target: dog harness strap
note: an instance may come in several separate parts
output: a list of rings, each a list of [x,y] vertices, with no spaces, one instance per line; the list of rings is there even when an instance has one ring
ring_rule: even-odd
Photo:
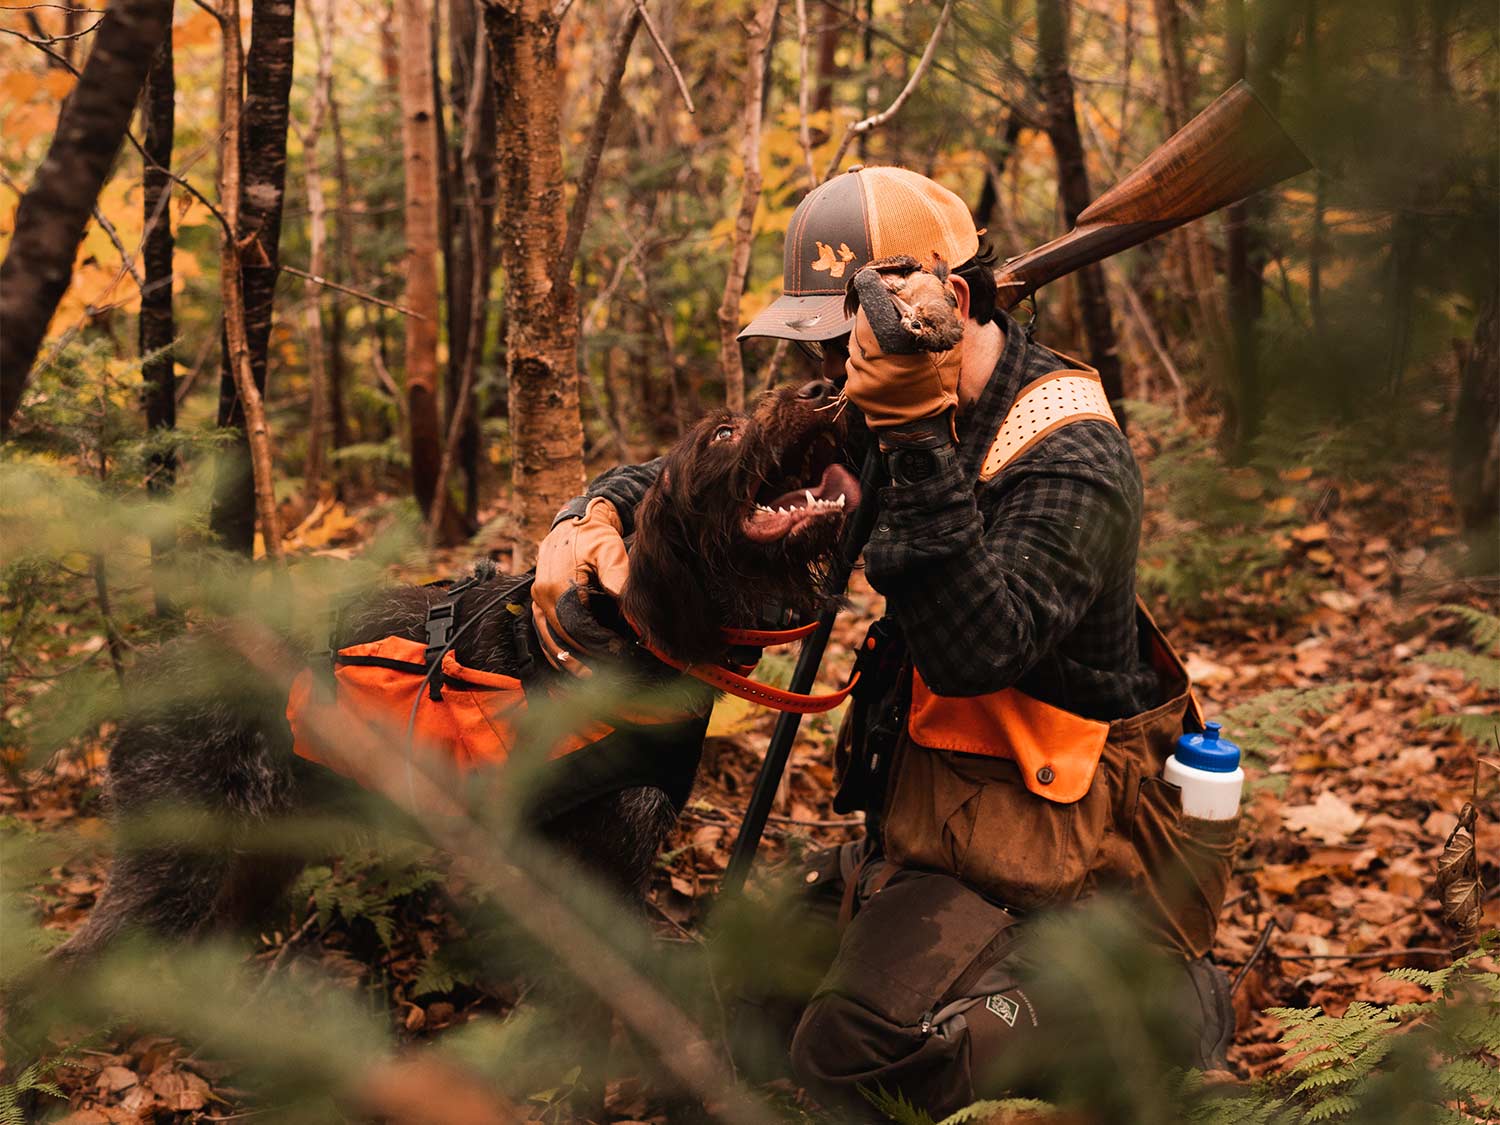
[[[766,647],[792,643],[804,639],[817,629],[817,621],[803,626],[781,630],[766,630],[727,628],[721,629],[721,636],[729,645],[746,645],[760,647]]]
[[[834,692],[821,695],[795,693],[765,684],[719,666],[698,664],[686,665],[672,660],[653,648],[648,648],[658,659],[720,690],[748,701],[765,705],[779,711],[812,714],[829,711],[844,701],[852,691],[859,678],[857,673],[841,688]]]
[[[637,633],[640,645],[652,655],[667,665],[731,695],[781,711],[810,714],[826,712],[839,705],[850,694],[859,678],[857,671],[843,687],[834,692],[823,695],[795,693],[758,682],[730,668],[717,665],[689,664],[672,658],[650,643],[637,623],[626,614],[626,621]],[[720,630],[726,637],[732,634],[738,637],[769,636],[776,639],[764,643],[781,643],[809,634],[816,625],[783,631],[767,631],[727,629]]]
[[[426,646],[424,652],[424,670],[429,672],[428,684],[429,696],[433,701],[442,701],[442,672],[432,670],[441,660],[453,637],[456,625],[459,600],[464,592],[476,584],[476,578],[470,578],[448,586],[443,599],[429,606],[426,616]]]

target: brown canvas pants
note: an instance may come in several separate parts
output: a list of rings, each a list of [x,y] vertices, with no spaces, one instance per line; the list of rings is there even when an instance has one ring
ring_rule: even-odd
[[[822,1101],[849,1114],[874,1116],[858,1088],[899,1091],[938,1120],[979,1098],[1002,1096],[992,1077],[1002,1060],[1028,1036],[1054,1033],[1058,1019],[1028,986],[1029,970],[1016,953],[1026,924],[955,878],[932,872],[900,869],[881,859],[860,867],[852,899],[856,909],[842,933],[836,957],[801,1016],[791,1043],[791,1063],[797,1079]],[[1223,973],[1203,959],[1180,964],[1180,994],[1170,1001],[1183,1020],[1184,1040],[1197,1045],[1182,1065],[1220,1066],[1234,1026]],[[815,856],[824,895],[839,867]],[[1076,1028],[1076,1034],[1110,1034],[1108,1028]]]

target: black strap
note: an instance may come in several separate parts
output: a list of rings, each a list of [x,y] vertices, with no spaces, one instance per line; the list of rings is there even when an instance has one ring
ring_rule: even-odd
[[[423,659],[424,669],[428,674],[429,697],[434,701],[442,701],[442,675],[434,669],[451,645],[457,623],[459,602],[463,594],[477,583],[477,578],[471,577],[465,580],[448,586],[443,599],[429,606],[426,616],[426,646]]]

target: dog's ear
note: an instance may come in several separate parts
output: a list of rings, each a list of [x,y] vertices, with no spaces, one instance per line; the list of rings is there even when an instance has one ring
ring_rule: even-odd
[[[704,560],[697,538],[683,521],[683,512],[671,499],[670,475],[665,471],[647,493],[636,512],[636,531],[630,555],[629,575],[621,599],[625,614],[642,630],[653,645],[674,658],[683,661],[715,660],[720,654],[720,614],[711,594],[714,577],[703,572]]]

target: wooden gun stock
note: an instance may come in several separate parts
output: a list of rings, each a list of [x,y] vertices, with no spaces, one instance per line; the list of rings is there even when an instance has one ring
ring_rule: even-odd
[[[1001,307],[1010,309],[1048,282],[1137,245],[1157,235],[1208,214],[1312,167],[1307,159],[1245,81],[1230,88],[1081,213],[1072,232],[1005,262],[996,270]]]

